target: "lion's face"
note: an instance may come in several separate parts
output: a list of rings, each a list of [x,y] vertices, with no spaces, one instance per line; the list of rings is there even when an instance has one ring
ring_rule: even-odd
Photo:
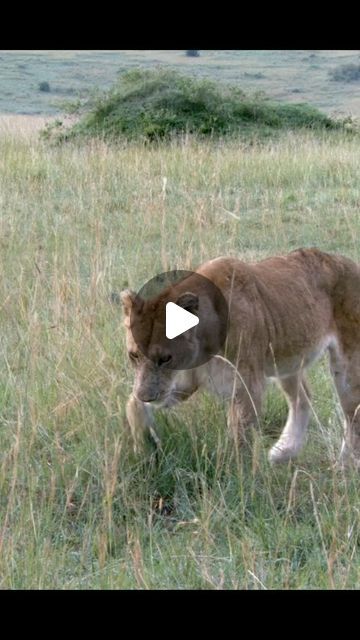
[[[151,402],[158,405],[171,404],[171,396],[179,370],[192,367],[192,360],[195,364],[199,351],[199,341],[195,330],[181,335],[172,340],[167,339],[165,333],[165,306],[170,297],[160,297],[154,301],[145,301],[139,298],[134,292],[128,290],[121,293],[125,315],[126,341],[128,356],[135,369],[134,395],[143,402]],[[178,297],[175,302],[190,305],[196,305],[197,299],[194,295],[189,302],[189,293],[187,297],[183,295],[181,301]],[[184,367],[184,354],[186,354],[186,361]]]

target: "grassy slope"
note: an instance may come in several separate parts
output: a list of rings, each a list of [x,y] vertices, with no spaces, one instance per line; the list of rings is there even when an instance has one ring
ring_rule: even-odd
[[[93,87],[108,88],[122,72],[132,67],[161,65],[163,67],[170,66],[182,71],[190,72],[214,79],[238,83],[244,89],[265,91],[272,98],[293,102],[305,101],[329,113],[338,113],[360,117],[360,94],[356,83],[333,82],[329,79],[328,71],[344,63],[359,63],[359,51],[256,50],[232,51],[220,50],[202,51],[199,59],[187,58],[182,51],[56,51],[0,51],[1,84],[0,113],[55,114],[61,112],[63,101],[86,95]],[[51,89],[50,94],[39,91],[38,86],[41,81],[49,81]]]
[[[175,267],[191,268],[204,259],[226,253],[253,259],[303,246],[316,245],[326,250],[340,251],[359,260],[359,142],[336,137],[290,136],[265,148],[245,148],[235,142],[222,146],[196,142],[160,149],[147,149],[134,145],[115,150],[103,145],[49,149],[30,137],[5,133],[0,134],[0,272],[1,355],[0,386],[0,588],[360,588],[358,545],[360,531],[358,478],[334,473],[331,467],[340,446],[341,416],[327,374],[327,362],[319,364],[312,374],[314,412],[308,444],[297,464],[272,470],[266,462],[266,452],[284,422],[286,407],[276,391],[270,389],[263,422],[263,434],[256,437],[252,454],[238,462],[227,439],[224,408],[208,397],[194,398],[172,416],[161,417],[159,429],[165,453],[157,460],[133,456],[124,423],[124,403],[133,379],[126,360],[119,310],[107,303],[108,292],[130,285],[136,289],[155,272]]]

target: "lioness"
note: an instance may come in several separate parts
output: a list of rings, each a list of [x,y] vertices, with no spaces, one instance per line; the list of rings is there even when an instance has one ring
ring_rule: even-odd
[[[165,335],[149,331],[149,357],[143,356],[134,340],[131,329],[131,311],[137,295],[129,290],[123,291],[121,297],[124,309],[128,355],[135,368],[135,384],[125,410],[132,432],[136,438],[145,431],[153,431],[153,408],[165,408],[187,399],[197,390],[207,389],[229,400],[228,424],[233,433],[241,440],[246,438],[246,429],[258,421],[267,378],[275,379],[284,392],[289,408],[288,418],[280,437],[269,453],[270,462],[286,462],[298,454],[305,440],[310,411],[310,394],[305,378],[305,370],[328,349],[330,356],[330,367],[345,417],[345,429],[340,458],[343,463],[360,462],[360,266],[346,257],[328,254],[316,249],[298,249],[285,256],[272,257],[250,265],[234,258],[220,257],[202,264],[196,271],[210,280],[220,289],[229,306],[229,323],[227,337],[223,350],[202,366],[182,371],[172,370],[165,367],[169,359]],[[177,284],[149,302],[143,301],[137,313],[154,328],[164,299],[177,302]],[[190,297],[198,306],[206,303],[212,314],[217,314],[210,300],[201,300],[201,291],[188,291]],[[195,350],[198,325],[191,330]]]

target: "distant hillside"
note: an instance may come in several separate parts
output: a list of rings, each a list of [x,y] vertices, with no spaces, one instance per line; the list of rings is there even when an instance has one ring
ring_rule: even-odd
[[[101,90],[109,88],[120,75],[133,68],[153,68],[159,65],[205,78],[230,82],[245,90],[264,90],[268,96],[276,100],[291,102],[307,102],[329,114],[352,115],[360,118],[360,84],[343,81],[333,82],[330,74],[343,65],[359,65],[360,51],[258,50],[220,50],[200,51],[199,57],[187,57],[184,51],[96,51],[84,50],[80,51],[0,51],[1,86],[0,101],[0,113],[54,115],[63,112],[63,101],[88,96],[96,87]]]

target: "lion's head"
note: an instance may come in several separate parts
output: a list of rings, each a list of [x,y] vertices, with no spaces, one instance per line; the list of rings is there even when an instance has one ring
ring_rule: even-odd
[[[136,376],[134,392],[138,399],[144,402],[154,402],[162,404],[168,400],[174,383],[179,370],[188,369],[198,360],[201,342],[195,327],[171,340],[166,337],[165,326],[165,311],[166,303],[171,301],[194,314],[198,312],[199,299],[195,293],[185,292],[179,295],[174,291],[169,291],[152,300],[146,301],[142,299],[129,289],[120,293],[125,315],[126,342],[129,359],[135,368]]]
[[[167,403],[175,386],[178,372],[197,367],[204,363],[219,350],[219,339],[226,330],[227,308],[225,303],[219,307],[219,295],[206,278],[195,274],[165,288],[160,294],[146,301],[131,290],[122,291],[121,296],[125,315],[126,339],[128,354],[136,372],[134,392],[138,399],[144,402]],[[199,324],[172,339],[166,338],[166,306],[167,302],[172,302],[189,312],[199,317]]]

